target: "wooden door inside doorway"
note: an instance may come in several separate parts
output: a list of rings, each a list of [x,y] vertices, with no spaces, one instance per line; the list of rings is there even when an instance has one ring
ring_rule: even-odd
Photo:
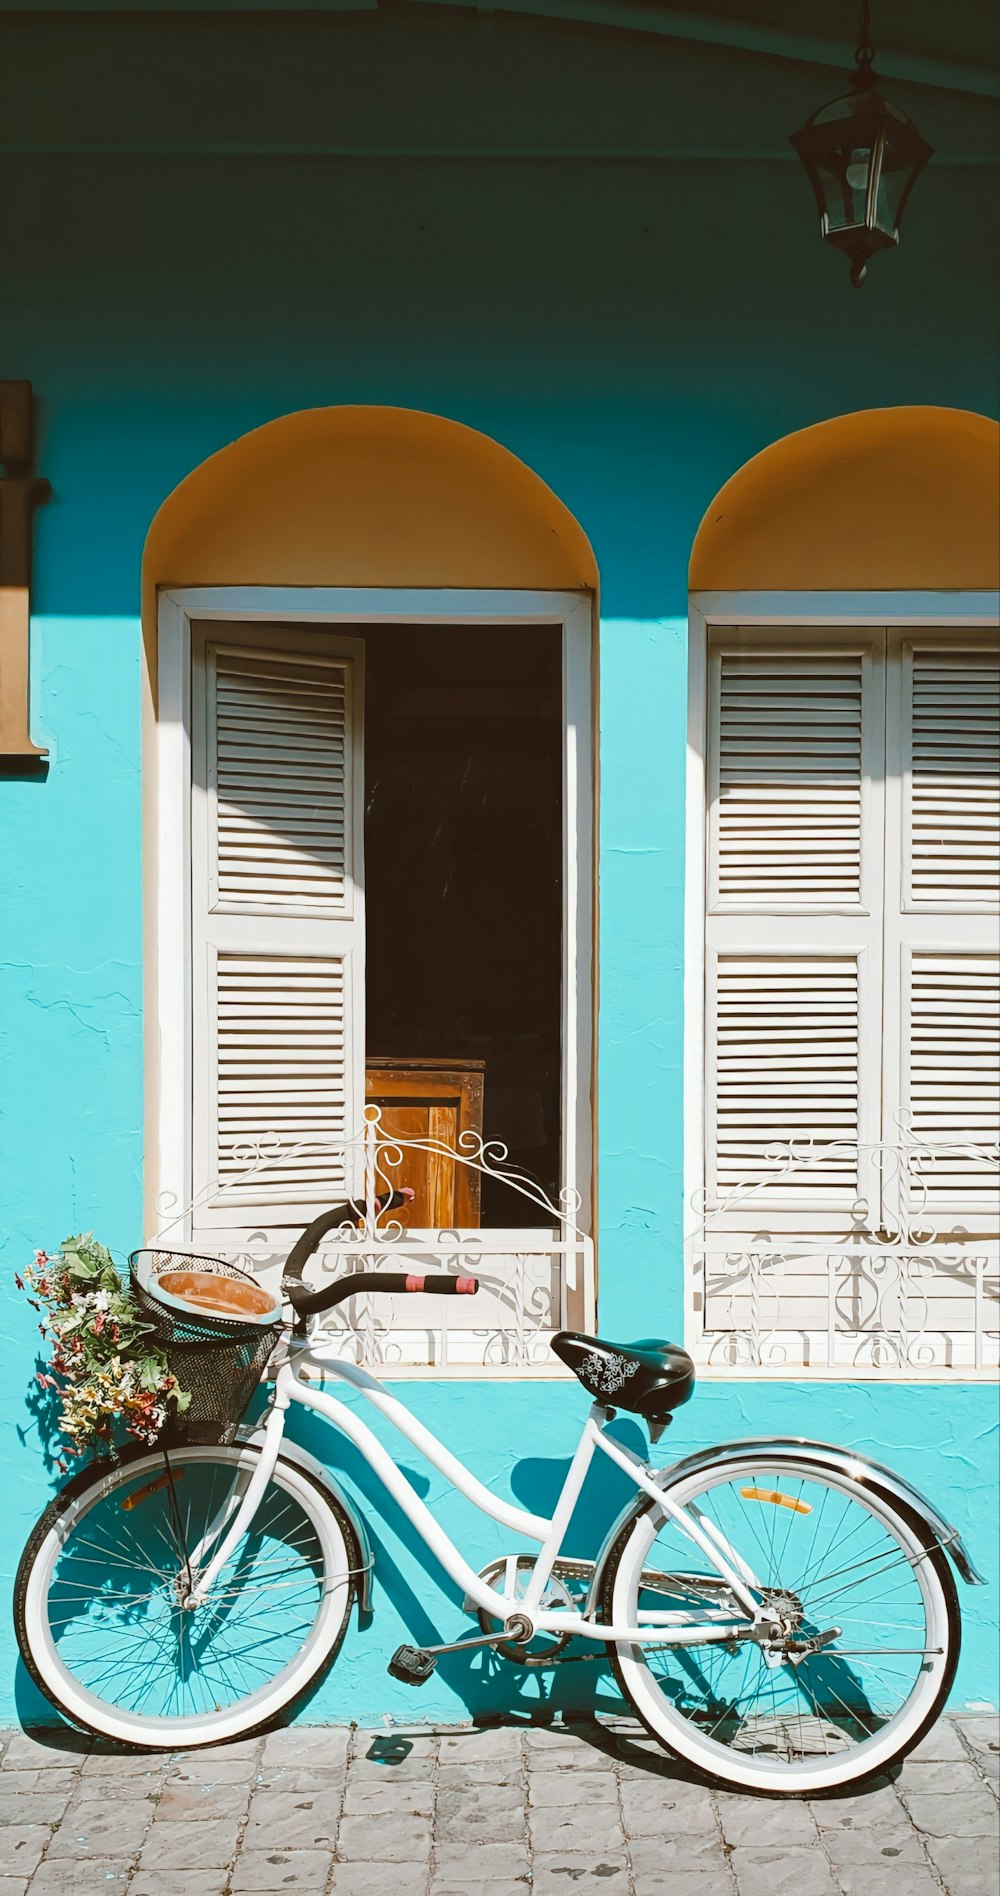
[[[400,1060],[369,1058],[366,1064],[366,1102],[381,1108],[380,1132],[389,1138],[425,1141],[444,1150],[415,1151],[404,1148],[402,1165],[389,1169],[393,1182],[414,1188],[414,1200],[393,1214],[405,1228],[424,1229],[478,1228],[480,1223],[480,1172],[448,1155],[460,1148],[460,1135],[466,1131],[481,1135],[483,1119],[484,1061],[458,1060],[446,1064],[426,1057]]]

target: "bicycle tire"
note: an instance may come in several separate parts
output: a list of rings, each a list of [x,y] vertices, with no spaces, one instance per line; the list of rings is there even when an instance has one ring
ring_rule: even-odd
[[[867,1741],[828,1761],[788,1767],[783,1774],[764,1763],[705,1741],[694,1720],[681,1715],[641,1672],[651,1673],[641,1647],[609,1642],[606,1650],[620,1690],[651,1737],[726,1789],[779,1796],[832,1794],[874,1775],[883,1775],[906,1757],[932,1728],[948,1699],[958,1662],[961,1642],[960,1609],[951,1565],[922,1520],[904,1504],[870,1484],[795,1460],[787,1451],[769,1456],[735,1449],[731,1457],[702,1472],[715,1485],[726,1479],[748,1479],[756,1468],[793,1478],[801,1476],[822,1485],[851,1489],[888,1524],[897,1520],[912,1549],[912,1570],[927,1568],[945,1632],[942,1663],[934,1668],[931,1690],[920,1693],[912,1715],[900,1723],[897,1743]],[[609,1554],[601,1596],[601,1617],[609,1622],[626,1618],[635,1608],[638,1581],[648,1552],[654,1520],[661,1512],[652,1500],[637,1503]],[[677,1489],[675,1499],[696,1498],[700,1476],[664,1484]]]
[[[265,1705],[256,1705],[251,1715],[240,1717],[240,1700],[216,1715],[189,1719],[187,1732],[174,1721],[158,1736],[154,1721],[138,1720],[110,1705],[105,1716],[61,1677],[45,1642],[33,1641],[32,1626],[37,1623],[33,1590],[38,1584],[38,1562],[51,1554],[53,1533],[86,1503],[87,1497],[135,1475],[146,1461],[152,1469],[165,1467],[162,1452],[135,1446],[109,1466],[92,1464],[71,1479],[49,1503],[31,1532],[19,1562],[14,1589],[15,1631],[22,1659],[34,1683],[61,1716],[85,1731],[135,1750],[180,1750],[193,1746],[201,1748],[256,1734],[300,1702],[337,1658],[348,1624],[363,1557],[348,1517],[330,1492],[306,1470],[280,1455],[275,1470],[276,1485],[286,1487],[317,1522],[329,1517],[337,1531],[327,1544],[335,1549],[338,1540],[344,1548],[346,1578],[335,1610],[326,1615],[323,1637],[317,1640],[307,1664],[276,1683]],[[260,1445],[252,1443],[212,1448],[193,1446],[171,1450],[170,1465],[181,1473],[191,1458],[216,1458],[235,1465],[260,1456]]]

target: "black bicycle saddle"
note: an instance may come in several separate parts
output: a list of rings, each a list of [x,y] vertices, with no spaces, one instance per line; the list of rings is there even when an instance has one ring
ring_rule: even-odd
[[[648,1422],[663,1422],[671,1412],[689,1399],[694,1389],[695,1367],[691,1357],[680,1347],[660,1339],[645,1339],[624,1345],[578,1333],[560,1332],[552,1338],[552,1348],[594,1399],[643,1416]]]

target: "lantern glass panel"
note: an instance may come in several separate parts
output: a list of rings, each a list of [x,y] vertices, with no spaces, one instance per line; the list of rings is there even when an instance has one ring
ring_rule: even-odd
[[[834,101],[817,113],[802,136],[804,156],[811,158],[819,191],[822,195],[828,234],[866,227],[869,220],[869,192],[873,166],[877,166],[884,121],[882,103],[878,96],[867,91],[853,93]]]
[[[902,204],[912,176],[918,164],[909,128],[889,120],[882,140],[875,203],[875,223],[879,229],[892,236],[897,230]]]
[[[864,226],[866,221],[868,196],[868,185],[872,151],[870,141],[831,134],[825,150],[815,158],[817,177],[823,197],[828,229],[832,232]]]

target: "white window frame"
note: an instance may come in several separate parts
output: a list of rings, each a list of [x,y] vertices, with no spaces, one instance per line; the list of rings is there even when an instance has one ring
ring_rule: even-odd
[[[384,625],[559,626],[563,634],[563,947],[561,1019],[562,1186],[579,1195],[578,1227],[594,1233],[595,1078],[594,1074],[596,773],[593,762],[595,608],[591,594],[566,592],[315,588],[203,587],[160,591],[158,598],[157,708],[154,745],[155,860],[144,865],[154,893],[155,975],[153,987],[157,1040],[146,1053],[153,1066],[146,1092],[154,1113],[154,1175],[147,1194],[146,1221],[151,1235],[172,1218],[171,1239],[180,1246],[190,1241],[190,1219],[175,1215],[191,1204],[192,999],[191,816],[191,681],[192,621],[351,629]],[[593,1317],[592,1269],[588,1316]],[[491,1249],[502,1234],[490,1233]]]
[[[688,692],[685,843],[684,1104],[684,1317],[687,1346],[701,1357],[701,1324],[695,1306],[696,1285],[690,1249],[698,1237],[696,1208],[705,1178],[706,905],[708,872],[708,657],[711,634],[730,627],[893,628],[991,629],[1000,623],[1000,593],[978,590],[901,592],[695,592],[689,595]],[[791,1369],[754,1367],[753,1379],[858,1380],[859,1371],[851,1368],[798,1367]],[[746,1379],[747,1368],[704,1364],[698,1373],[712,1380]],[[880,1381],[911,1381],[910,1373],[891,1369],[879,1372]],[[944,1372],[939,1379],[953,1381],[955,1375]]]

